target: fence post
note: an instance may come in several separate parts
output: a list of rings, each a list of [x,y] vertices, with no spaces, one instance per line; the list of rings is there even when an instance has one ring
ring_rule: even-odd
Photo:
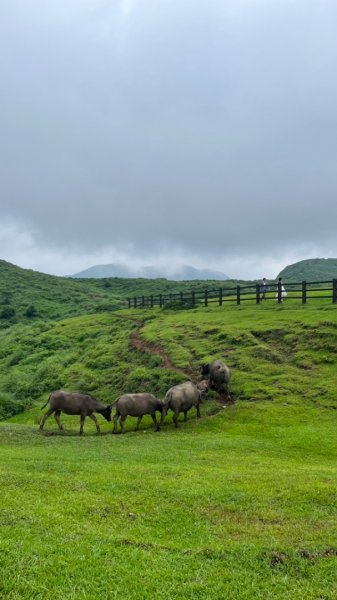
[[[337,302],[337,279],[333,279],[333,289],[332,302],[335,303]]]
[[[307,298],[307,290],[306,281],[302,281],[302,304],[306,304]]]
[[[137,299],[135,296],[133,300],[134,302],[134,308],[138,307],[137,306]]]
[[[146,306],[145,305],[145,298],[146,297],[142,296],[142,307]]]
[[[256,284],[256,304],[260,304],[260,285],[258,284]]]
[[[208,290],[205,290],[204,295],[204,305],[207,306],[208,306]]]
[[[282,301],[282,285],[280,281],[278,281],[277,288],[277,295],[278,303],[281,303]]]
[[[153,307],[153,295],[151,295],[150,300],[150,305],[152,309]]]
[[[159,304],[161,308],[162,306],[162,294],[160,294],[159,297]]]
[[[180,292],[180,301],[183,302],[184,297],[183,296],[183,292]]]
[[[219,306],[222,306],[223,300],[223,289],[221,288],[219,288]]]
[[[128,307],[130,310],[131,306],[131,298],[127,298],[128,302]]]
[[[241,302],[240,295],[240,285],[237,285],[236,292],[237,301],[237,305],[240,305],[240,300]]]
[[[191,293],[192,303],[192,305],[195,305],[195,293],[193,290]]]

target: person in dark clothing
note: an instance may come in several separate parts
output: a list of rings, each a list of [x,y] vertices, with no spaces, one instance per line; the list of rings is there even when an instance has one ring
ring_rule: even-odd
[[[266,277],[262,279],[261,290],[261,298],[262,300],[266,300],[266,294],[270,289],[267,283]]]

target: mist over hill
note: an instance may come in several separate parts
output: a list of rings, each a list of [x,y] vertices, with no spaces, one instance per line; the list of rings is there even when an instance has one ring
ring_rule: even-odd
[[[287,266],[279,273],[278,277],[282,277],[284,280],[295,281],[300,281],[304,280],[309,281],[319,281],[330,280],[337,277],[337,258],[317,258],[304,260]]]
[[[71,276],[73,278],[107,278],[111,277],[140,278],[151,279],[164,278],[176,281],[189,280],[226,280],[230,279],[227,275],[219,271],[208,269],[198,269],[189,265],[182,265],[174,269],[168,268],[159,268],[151,266],[132,268],[122,264],[106,264],[104,265],[95,265]]]

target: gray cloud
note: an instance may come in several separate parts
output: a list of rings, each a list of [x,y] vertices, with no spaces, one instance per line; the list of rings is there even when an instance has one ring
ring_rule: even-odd
[[[264,265],[283,267],[282,261],[314,255],[337,255],[334,231],[337,216],[336,181],[337,147],[335,136],[337,121],[337,83],[335,79],[337,6],[333,0],[211,0],[207,2],[187,0],[126,0],[113,3],[96,0],[1,2],[0,65],[2,73],[0,101],[0,165],[1,221],[16,226],[18,242],[7,258],[20,255],[19,247],[30,247],[33,261],[41,249],[51,262],[43,269],[57,272],[56,257],[66,256],[75,264],[81,254],[91,265],[95,258],[110,261],[115,257],[149,260],[174,256],[214,265],[227,272],[246,262],[248,276],[254,269],[257,277]]]

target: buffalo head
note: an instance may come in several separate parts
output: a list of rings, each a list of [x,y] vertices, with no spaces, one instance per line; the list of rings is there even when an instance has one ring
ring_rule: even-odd
[[[112,408],[111,406],[107,406],[101,413],[104,418],[109,422],[111,422],[111,414]]]

